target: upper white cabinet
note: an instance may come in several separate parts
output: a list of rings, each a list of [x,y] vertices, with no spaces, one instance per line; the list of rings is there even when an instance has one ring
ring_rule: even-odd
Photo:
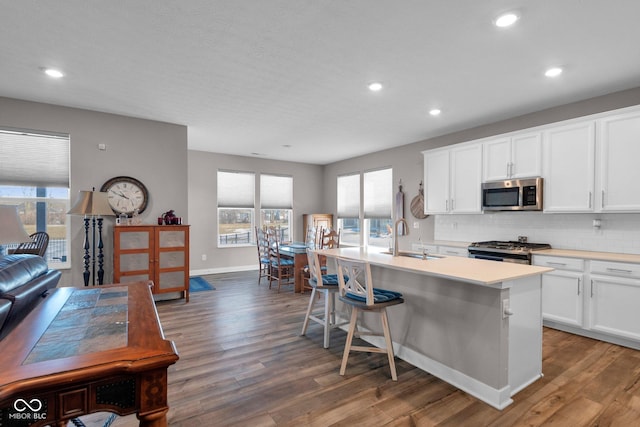
[[[449,202],[449,180],[450,166],[449,164],[450,150],[445,149],[433,150],[424,152],[424,182],[425,186],[424,207],[425,214],[439,214],[448,212]]]
[[[460,144],[447,149],[438,149],[423,152],[425,168],[424,172],[425,192],[425,213],[430,214],[455,213],[481,213],[481,206],[482,152],[482,146],[479,142],[474,144]]]
[[[640,157],[640,111],[628,113],[616,115],[600,119],[597,123],[599,129],[598,136],[598,176],[599,191],[597,193],[598,200],[597,207],[602,212],[627,212],[640,210],[640,192],[635,189],[635,185],[640,181],[640,169],[637,164]]]
[[[543,164],[544,190],[544,212],[593,212],[595,203],[594,176],[595,138],[594,121],[590,120],[566,125],[551,127],[543,132]]]
[[[542,176],[542,147],[541,132],[532,132],[494,139],[484,142],[483,147],[483,181],[489,181]]]

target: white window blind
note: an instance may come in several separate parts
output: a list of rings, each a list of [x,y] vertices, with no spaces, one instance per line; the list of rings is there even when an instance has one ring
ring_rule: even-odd
[[[337,214],[338,218],[359,218],[360,198],[360,174],[349,175],[339,176],[337,179]]]
[[[292,209],[293,203],[293,178],[290,176],[282,176],[261,174],[260,179],[260,205],[261,209]]]
[[[219,170],[217,176],[218,180],[217,187],[217,191],[218,207],[249,208],[254,208],[255,180],[255,174],[247,172],[223,171]]]
[[[392,218],[392,168],[385,169],[367,172],[364,173],[364,198],[363,203],[364,217],[369,219],[376,218]]]
[[[69,136],[40,134],[24,131],[0,130],[0,185],[11,185],[37,187],[69,187]]]

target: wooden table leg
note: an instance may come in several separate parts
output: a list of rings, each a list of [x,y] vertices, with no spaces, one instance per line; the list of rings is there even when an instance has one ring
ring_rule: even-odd
[[[168,409],[163,410],[143,415],[137,415],[139,422],[139,427],[167,427],[167,421],[166,416]]]
[[[303,285],[303,271],[307,258],[306,252],[302,254],[295,254],[294,259],[294,272],[295,276],[294,281],[294,291],[301,294]]]

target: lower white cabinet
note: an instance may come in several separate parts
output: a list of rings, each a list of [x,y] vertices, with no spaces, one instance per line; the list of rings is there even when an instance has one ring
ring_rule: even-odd
[[[468,255],[468,251],[466,247],[448,246],[443,245],[439,245],[438,248],[438,254],[444,255],[447,256],[452,256],[467,257]]]
[[[543,275],[542,280],[542,303],[543,319],[580,327],[583,327],[583,295],[584,275],[580,273],[558,270]]]
[[[640,264],[534,255],[532,264],[556,268],[553,272],[545,273],[542,278],[542,303],[543,319],[546,326],[634,348],[640,349],[640,311],[637,307],[640,303]]]
[[[578,327],[583,327],[583,310],[584,276],[584,260],[578,259],[535,255],[533,259],[533,264],[542,266],[556,268],[553,272],[547,273],[542,276],[542,305],[543,319]]]
[[[619,278],[610,276],[600,276],[592,275],[591,280],[590,329],[619,337],[640,341],[640,311],[638,307],[640,300],[640,280]]]
[[[592,261],[590,265],[590,329],[628,339],[640,341],[640,311],[638,307],[640,300],[640,265],[628,263],[596,261]]]

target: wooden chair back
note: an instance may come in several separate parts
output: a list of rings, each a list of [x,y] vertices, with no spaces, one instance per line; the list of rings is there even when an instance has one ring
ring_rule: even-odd
[[[324,229],[322,235],[322,244],[321,249],[328,249],[339,248],[340,240],[340,231],[336,231],[332,229]]]
[[[39,257],[44,257],[48,246],[49,240],[49,235],[45,232],[36,232],[30,235],[31,242],[22,243],[14,250],[10,251],[10,253],[15,254],[33,254],[41,256]]]

